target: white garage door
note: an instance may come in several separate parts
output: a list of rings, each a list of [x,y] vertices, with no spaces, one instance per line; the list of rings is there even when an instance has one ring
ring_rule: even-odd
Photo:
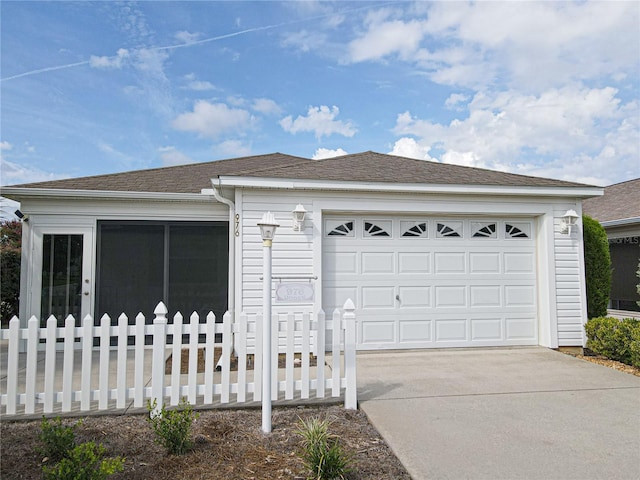
[[[436,218],[432,217],[406,219],[377,216],[327,217],[324,222],[323,255],[323,307],[327,313],[342,307],[348,297],[355,302],[358,324],[358,349],[364,349],[530,345],[537,345],[536,268],[533,219]]]

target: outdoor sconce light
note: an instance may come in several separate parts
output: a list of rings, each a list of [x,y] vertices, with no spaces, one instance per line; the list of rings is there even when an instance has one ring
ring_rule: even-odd
[[[293,211],[293,231],[303,231],[303,223],[307,212],[303,205],[298,204]]]
[[[561,233],[570,235],[572,227],[576,226],[577,221],[579,217],[576,211],[570,208],[561,218]]]

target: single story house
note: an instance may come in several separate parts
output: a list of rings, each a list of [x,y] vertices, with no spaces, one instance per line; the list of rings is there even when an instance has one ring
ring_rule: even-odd
[[[603,194],[601,187],[365,152],[316,161],[279,153],[146,170],[3,187],[2,195],[21,202],[24,222],[20,310],[22,318],[73,315],[77,317],[145,313],[148,317],[160,299],[168,305],[171,314],[214,311],[220,317],[224,311],[253,313],[261,311],[263,250],[258,221],[270,210],[279,224],[273,243],[273,312],[332,312],[350,297],[356,304],[358,349],[374,349],[534,345],[550,347],[583,346],[586,309],[581,213],[583,199]],[[301,297],[279,291],[282,286],[299,286]],[[292,219],[295,209],[307,211],[301,224]]]
[[[605,229],[609,242],[612,266],[612,281],[610,297],[610,307],[617,310],[634,311],[640,311],[640,307],[637,303],[640,299],[636,286],[640,281],[637,275],[640,262],[640,178],[605,187],[603,196],[585,200],[583,209],[585,213],[599,222]]]

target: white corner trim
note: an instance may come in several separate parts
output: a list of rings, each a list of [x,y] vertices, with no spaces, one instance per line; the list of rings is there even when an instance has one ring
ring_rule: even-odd
[[[469,194],[535,196],[549,196],[581,198],[586,198],[604,195],[603,187],[525,187],[503,186],[465,185],[415,184],[336,181],[249,177],[232,176],[218,176],[220,185],[232,187],[247,187],[271,189],[300,189],[323,190],[371,191],[382,192],[419,193],[444,193]]]

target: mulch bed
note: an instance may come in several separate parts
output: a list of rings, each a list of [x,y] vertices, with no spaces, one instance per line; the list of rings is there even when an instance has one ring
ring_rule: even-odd
[[[622,363],[614,360],[611,360],[603,356],[594,353],[588,349],[584,348],[584,354],[576,354],[568,352],[564,352],[577,358],[611,368],[640,377],[640,368]]]
[[[122,456],[126,458],[124,471],[109,478],[117,479],[189,480],[194,479],[254,480],[263,479],[305,479],[307,474],[298,455],[301,437],[297,432],[300,420],[312,417],[328,418],[331,423],[330,432],[338,437],[347,451],[353,455],[355,471],[347,478],[354,480],[410,480],[410,476],[375,429],[369,423],[361,411],[346,410],[339,406],[274,408],[272,419],[272,434],[266,435],[261,432],[261,410],[215,410],[199,411],[200,415],[193,425],[194,448],[184,456],[172,456],[153,441],[153,434],[145,415],[93,416],[84,418],[75,431],[78,443],[91,440],[106,446],[108,456]],[[41,478],[41,466],[46,463],[38,452],[40,427],[40,421],[2,422],[0,424],[0,446],[2,454],[0,465],[0,478],[8,480]],[[65,419],[66,424],[78,419]]]

